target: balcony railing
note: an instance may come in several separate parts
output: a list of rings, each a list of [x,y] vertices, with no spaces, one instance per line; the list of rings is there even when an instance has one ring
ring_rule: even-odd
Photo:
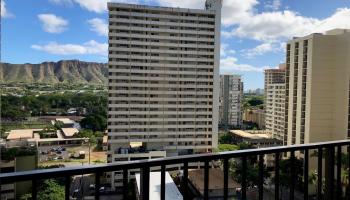
[[[346,156],[346,165],[344,169],[349,175],[350,158],[350,140],[337,141],[278,147],[242,150],[218,153],[189,155],[183,156],[148,160],[144,160],[89,166],[85,166],[76,168],[63,168],[38,170],[0,174],[0,185],[16,182],[29,180],[32,181],[32,199],[36,199],[37,195],[38,180],[62,177],[65,177],[65,199],[70,199],[70,181],[72,176],[86,174],[95,174],[95,199],[100,199],[100,179],[102,174],[106,172],[118,171],[122,171],[123,177],[123,197],[127,200],[128,184],[128,171],[134,169],[140,169],[141,184],[140,191],[140,196],[142,200],[149,200],[149,190],[150,172],[152,168],[157,167],[161,172],[161,184],[160,195],[161,199],[165,199],[165,174],[168,166],[181,165],[183,172],[183,177],[181,185],[188,186],[188,175],[189,163],[205,163],[201,166],[204,170],[204,190],[203,199],[209,199],[209,170],[211,161],[220,161],[224,177],[222,181],[224,186],[222,193],[223,199],[229,199],[228,183],[229,181],[229,159],[239,159],[241,164],[241,186],[240,199],[247,199],[247,161],[249,157],[256,156],[258,157],[256,165],[258,168],[258,182],[256,183],[258,190],[258,199],[264,199],[264,174],[264,155],[274,155],[273,166],[272,172],[274,176],[273,180],[274,184],[274,199],[286,199],[285,197],[281,197],[280,182],[286,180],[281,180],[280,171],[281,171],[280,164],[282,159],[289,158],[291,167],[288,176],[289,178],[287,187],[283,187],[289,191],[289,199],[296,199],[295,195],[297,170],[294,166],[294,163],[298,157],[303,158],[303,163],[302,172],[303,180],[308,180],[309,176],[309,160],[314,160],[317,172],[317,190],[315,198],[320,199],[350,199],[349,192],[350,175],[346,179],[347,184],[342,184],[341,175],[342,169],[342,157]],[[310,199],[308,181],[303,181],[301,185],[301,193],[304,199]],[[188,199],[188,194],[187,190],[182,190],[184,199]],[[318,153],[312,155],[310,151]]]

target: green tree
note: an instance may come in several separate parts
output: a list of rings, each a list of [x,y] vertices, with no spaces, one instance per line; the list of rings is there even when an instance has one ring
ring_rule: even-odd
[[[219,143],[222,144],[231,144],[233,140],[232,139],[232,135],[228,132],[223,134],[219,137]]]
[[[230,173],[235,180],[240,183],[242,183],[242,170],[246,170],[246,178],[247,186],[250,187],[256,186],[259,181],[259,168],[255,158],[249,158],[247,161],[247,167],[244,169],[242,169],[242,161],[240,160],[235,160],[230,162]],[[263,173],[264,179],[264,183],[266,179],[270,177],[270,174],[266,166],[264,165]]]
[[[93,130],[94,132],[97,131],[105,131],[107,127],[107,121],[106,116],[95,114],[91,114],[93,115],[90,115],[81,120],[80,125],[84,128]]]
[[[37,197],[38,200],[61,200],[65,198],[65,189],[63,185],[58,184],[55,180],[51,179],[48,179],[44,181],[39,185]],[[31,194],[25,194],[21,196],[20,200],[31,200],[32,198]]]
[[[251,98],[247,101],[251,107],[252,105],[253,107],[258,106],[264,103],[262,98],[260,97],[253,97]]]
[[[49,200],[47,199],[54,200],[61,200],[65,198],[65,191],[64,186],[60,185],[55,181],[50,179],[46,180],[45,180],[41,186],[41,187],[38,192],[38,200]]]
[[[83,129],[79,131],[76,135],[76,137],[85,138],[91,138],[94,134],[92,130],[87,129]]]

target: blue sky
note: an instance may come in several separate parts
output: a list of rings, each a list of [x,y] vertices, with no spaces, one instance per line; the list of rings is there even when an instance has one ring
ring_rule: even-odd
[[[284,62],[284,43],[294,36],[301,36],[316,32],[322,32],[335,28],[350,28],[350,0],[344,0],[224,0],[222,12],[221,65],[220,73],[229,73],[242,74],[244,81],[245,89],[263,88],[263,69],[267,68],[276,67],[279,63]],[[2,38],[2,61],[13,63],[39,63],[45,61],[56,61],[64,59],[78,59],[86,61],[107,62],[107,19],[106,0],[1,0]],[[206,0],[112,0],[116,2],[137,3],[151,5],[202,8]]]

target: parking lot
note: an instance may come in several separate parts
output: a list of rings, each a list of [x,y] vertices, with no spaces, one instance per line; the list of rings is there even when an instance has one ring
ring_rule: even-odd
[[[38,147],[39,155],[38,157],[40,165],[44,165],[61,164],[68,166],[80,165],[83,163],[88,163],[90,159],[91,164],[97,163],[101,163],[106,162],[106,151],[93,151],[94,146],[90,146],[91,154],[90,156],[89,151],[89,145],[51,145],[49,146],[42,146]],[[78,158],[79,152],[83,152],[81,151],[85,152],[85,158]],[[74,154],[77,157],[73,157]]]
[[[56,160],[65,160],[69,159],[69,154],[66,147],[56,146],[57,147],[50,146],[46,146],[48,147],[39,147],[39,162],[42,162]]]

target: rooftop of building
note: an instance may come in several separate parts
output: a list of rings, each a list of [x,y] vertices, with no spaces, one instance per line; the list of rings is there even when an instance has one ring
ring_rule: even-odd
[[[56,118],[55,120],[63,123],[64,124],[72,124],[76,122],[68,118]]]
[[[115,7],[127,8],[142,9],[154,10],[163,11],[168,11],[183,12],[190,13],[188,12],[195,13],[199,13],[197,14],[206,13],[210,13],[215,14],[215,11],[213,10],[209,10],[205,9],[205,4],[203,1],[203,9],[198,9],[194,8],[188,9],[190,8],[171,7],[158,6],[142,5],[138,4],[122,3],[112,2],[108,2],[107,7],[108,5],[108,9]],[[221,2],[223,1],[221,0],[216,0]]]
[[[34,138],[34,132],[37,132],[43,130],[41,129],[17,129],[15,130],[11,130],[8,135],[7,138],[7,140],[12,140],[25,139],[29,139]]]
[[[266,72],[279,72],[277,73],[281,72],[285,72],[286,68],[286,64],[284,63],[280,63],[282,64],[279,64],[278,68],[273,68],[263,70]]]
[[[223,190],[224,186],[224,175],[222,170],[217,168],[210,168],[209,171],[209,190]],[[204,190],[204,178],[203,173],[204,175],[204,169],[197,169],[193,170],[189,170],[188,173],[188,177],[192,184],[198,191],[202,193]],[[228,188],[230,189],[234,189],[239,188],[242,186],[240,184],[235,181],[231,178],[229,178],[228,181]]]
[[[249,139],[269,139],[271,138],[271,134],[267,132],[263,131],[251,131],[247,132],[249,131],[237,130],[230,130],[230,133]]]
[[[312,33],[308,35],[299,37],[293,37],[291,41],[301,39],[307,38],[315,35],[328,36],[340,35],[344,34],[348,34],[350,33],[350,29],[346,29],[336,28],[337,29],[332,29],[324,32],[322,33]]]
[[[44,130],[42,129],[25,129],[11,130],[6,138],[8,142],[14,142],[19,140],[31,142],[47,142],[58,141],[79,140],[86,140],[86,138],[71,138],[74,134],[79,132],[79,130],[75,128],[63,128],[60,130],[56,131],[53,133],[46,133],[49,134],[53,134],[56,136],[47,138],[41,138],[39,133],[38,132]]]
[[[61,128],[62,132],[63,133],[65,137],[73,137],[74,135],[75,134],[79,132],[80,131],[76,128]]]

